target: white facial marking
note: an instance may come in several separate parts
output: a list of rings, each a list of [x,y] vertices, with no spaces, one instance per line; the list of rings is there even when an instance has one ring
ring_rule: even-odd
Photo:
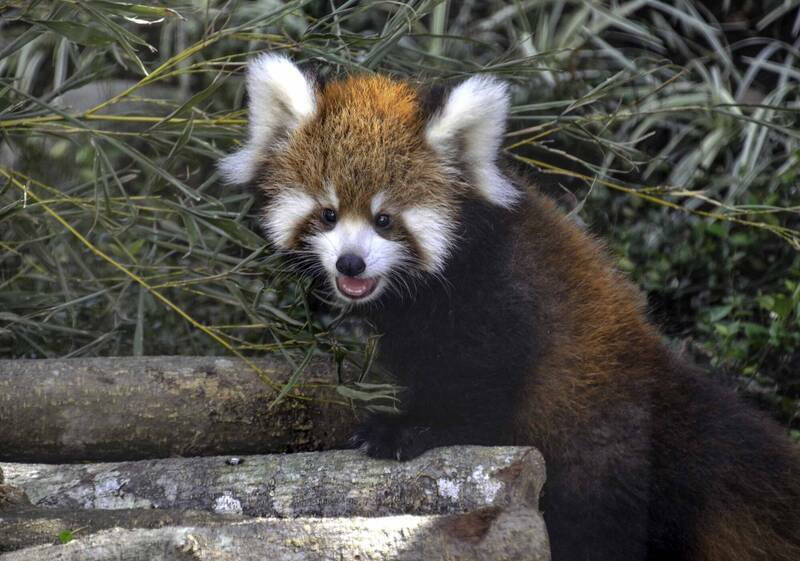
[[[426,129],[426,138],[430,146],[449,162],[458,158],[457,150],[463,146],[464,154],[459,157],[472,171],[476,186],[482,195],[491,202],[501,207],[510,207],[519,199],[520,193],[500,172],[495,163],[502,141],[510,102],[507,85],[491,77],[475,76],[463,82],[451,92],[443,108],[429,123]]]
[[[402,245],[394,241],[389,240],[377,234],[371,224],[361,219],[346,218],[339,221],[331,231],[314,234],[310,239],[311,246],[319,256],[323,266],[332,275],[337,275],[336,262],[343,254],[352,253],[358,255],[365,261],[366,269],[360,276],[365,277],[375,277],[387,274],[404,259],[406,252]]]
[[[273,54],[264,54],[250,61],[248,65],[247,78],[247,87],[249,99],[248,140],[242,149],[227,156],[219,162],[219,168],[228,183],[245,183],[253,179],[260,157],[266,152],[277,133],[283,130],[294,130],[314,114],[316,107],[316,93],[312,82],[286,57]]]
[[[326,207],[331,209],[338,210],[339,206],[339,201],[338,196],[335,189],[333,185],[329,183],[326,183],[325,190],[325,197],[322,202]]]
[[[281,191],[275,196],[267,207],[262,220],[262,224],[271,240],[280,248],[287,249],[295,230],[316,208],[316,202],[312,197],[299,189],[288,188]]]
[[[374,195],[371,201],[370,208],[373,216],[377,215],[382,208],[386,198],[386,194],[381,191]]]
[[[426,268],[432,272],[440,272],[444,267],[445,261],[451,250],[453,231],[453,225],[447,214],[437,209],[422,207],[415,207],[403,211],[402,216],[406,227],[414,237],[425,254]]]

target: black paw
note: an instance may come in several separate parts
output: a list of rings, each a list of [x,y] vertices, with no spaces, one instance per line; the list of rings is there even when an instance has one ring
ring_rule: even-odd
[[[430,427],[410,424],[403,416],[376,416],[368,419],[356,430],[350,441],[353,447],[361,449],[369,456],[375,458],[385,458],[403,461],[413,459],[434,446],[432,439],[432,431]]]

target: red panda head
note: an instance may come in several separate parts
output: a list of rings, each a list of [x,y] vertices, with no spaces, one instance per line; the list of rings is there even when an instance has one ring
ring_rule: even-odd
[[[249,100],[249,138],[243,148],[221,160],[220,167],[228,182],[241,183],[254,182],[266,195],[267,202],[261,212],[262,223],[269,239],[280,249],[295,254],[310,272],[325,277],[336,296],[346,304],[375,300],[386,288],[408,286],[410,277],[441,274],[458,241],[460,201],[473,194],[499,206],[510,207],[520,195],[495,165],[505,124],[509,100],[505,84],[488,77],[472,77],[454,88],[434,115],[426,116],[416,90],[406,83],[378,75],[354,76],[319,87],[284,56],[264,55],[249,63],[247,78]]]

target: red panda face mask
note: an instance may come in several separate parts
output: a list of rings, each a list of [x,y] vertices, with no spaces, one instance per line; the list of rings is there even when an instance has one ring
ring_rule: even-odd
[[[346,306],[376,300],[385,290],[411,291],[419,278],[440,276],[458,240],[459,201],[471,194],[503,207],[511,206],[520,194],[498,171],[495,162],[507,117],[508,97],[506,85],[491,78],[474,77],[454,88],[437,112],[427,118],[416,90],[407,83],[382,76],[354,76],[319,87],[285,57],[264,54],[248,65],[249,139],[242,149],[224,158],[219,167],[230,183],[254,183],[267,197],[260,218],[268,238],[278,250],[291,254],[305,272],[325,279],[333,294]]]

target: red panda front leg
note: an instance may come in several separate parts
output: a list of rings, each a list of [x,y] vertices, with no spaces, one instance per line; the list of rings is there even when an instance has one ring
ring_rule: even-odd
[[[436,432],[431,426],[416,423],[405,415],[392,415],[382,414],[371,416],[358,427],[351,439],[353,447],[361,449],[369,456],[375,458],[394,459],[401,461],[413,459],[429,449],[437,446],[441,438],[437,438]]]
[[[407,414],[392,415],[382,414],[368,417],[356,430],[350,441],[353,447],[361,449],[369,456],[374,458],[395,459],[399,461],[405,461],[415,458],[431,448],[464,444],[501,444],[478,436],[472,426],[442,425],[422,418]]]
[[[409,391],[402,400],[408,409],[396,415],[382,413],[369,415],[356,430],[350,441],[353,447],[362,449],[368,455],[375,458],[389,458],[403,461],[412,459],[432,448],[456,445],[511,445],[510,412],[514,409],[510,400],[506,395],[496,395],[489,389],[472,392],[459,391],[459,387],[444,385],[433,390],[429,388]],[[481,387],[480,383],[473,378],[474,386]]]

